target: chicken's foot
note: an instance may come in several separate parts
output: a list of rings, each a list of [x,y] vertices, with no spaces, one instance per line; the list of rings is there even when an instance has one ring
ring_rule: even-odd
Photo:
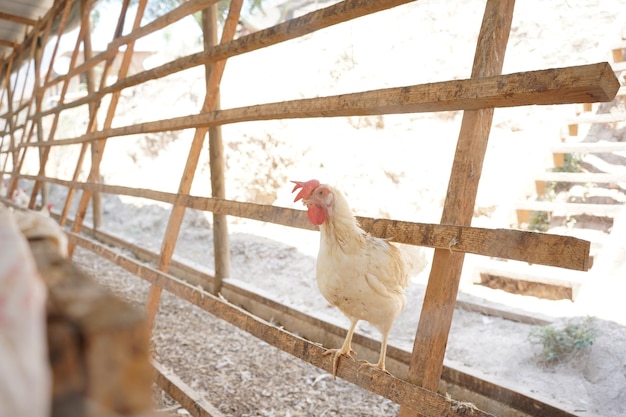
[[[390,372],[386,370],[385,365],[384,363],[381,364],[380,362],[375,364],[369,362],[365,360],[359,360],[361,363],[357,371],[357,375],[361,370],[361,369],[366,367],[375,368],[389,375],[391,375],[391,373]]]
[[[353,360],[354,360],[352,355],[357,353],[350,348],[347,352],[343,349],[329,349],[322,354],[327,355],[333,354],[333,370],[332,374],[334,379],[336,379],[337,370],[340,357],[344,356]]]
[[[351,318],[351,324],[343,344],[340,349],[329,349],[322,354],[327,355],[333,354],[333,378],[336,379],[336,377],[338,366],[340,356],[345,356],[349,358],[355,360],[351,355],[356,353],[351,347],[351,342],[356,326],[358,322],[358,319]]]

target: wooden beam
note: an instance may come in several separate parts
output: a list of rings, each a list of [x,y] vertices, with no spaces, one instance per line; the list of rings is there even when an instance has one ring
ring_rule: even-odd
[[[54,140],[56,145],[66,145],[94,141],[107,137],[151,133],[262,120],[351,116],[383,114],[396,114],[462,110],[474,110],[493,107],[507,107],[538,104],[562,104],[589,101],[611,101],[620,85],[607,62],[580,66],[463,80],[456,80],[325,97],[286,101],[215,111],[163,120],[148,122],[90,133],[76,138]],[[44,143],[35,146],[51,146]]]
[[[17,23],[29,26],[34,26],[37,24],[37,20],[35,20],[21,16],[8,13],[4,12],[0,12],[0,20],[5,20],[10,22]]]
[[[436,249],[415,339],[407,380],[432,391],[437,390],[441,377],[443,362],[455,306],[464,258],[464,254],[442,249]],[[443,211],[441,223],[467,226],[471,224],[482,166],[486,150],[493,116],[493,107],[480,110],[471,110],[464,113]],[[476,50],[472,72],[472,78],[495,77],[501,72],[513,15],[514,0],[488,0],[486,6]],[[403,408],[400,412],[401,417],[418,415],[410,410]]]
[[[156,383],[161,389],[167,393],[181,405],[186,410],[194,417],[223,417],[223,414],[202,396],[186,384],[173,372],[169,370],[155,360],[151,361],[156,373]]]
[[[589,268],[589,242],[574,237],[506,229],[490,229],[453,225],[430,224],[371,218],[356,216],[364,230],[375,236],[391,240],[396,242],[443,249],[450,252],[462,252],[522,261],[531,263],[585,271]],[[24,175],[20,178],[28,180],[38,179],[61,185],[80,189],[149,199],[215,213],[245,218],[309,230],[317,230],[307,219],[305,211],[273,206],[186,195],[87,182],[83,183],[50,178]]]
[[[221,292],[222,279],[230,276],[230,254],[227,218],[224,214],[213,213],[213,227],[214,259],[215,269],[214,294]],[[209,165],[212,197],[224,199],[226,195],[225,184],[225,160],[221,126],[213,126],[208,129],[209,143]],[[226,59],[205,66],[205,75],[208,99],[205,111],[217,110],[221,109],[220,98],[220,85],[226,63]],[[202,12],[204,48],[206,52],[219,43],[217,36],[217,6],[215,5]],[[230,42],[234,37],[240,17],[243,0],[232,0],[223,33],[221,43]]]

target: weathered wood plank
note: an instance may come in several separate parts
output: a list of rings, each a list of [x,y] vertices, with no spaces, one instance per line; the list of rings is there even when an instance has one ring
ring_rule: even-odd
[[[152,360],[152,365],[156,372],[156,384],[173,398],[186,410],[194,417],[223,417],[222,413],[212,405],[202,396],[186,384],[174,373],[168,370],[156,360]]]
[[[456,301],[465,254],[442,249],[436,249],[415,339],[407,380],[429,390],[437,390],[443,369],[443,362]],[[463,117],[443,211],[441,223],[465,226],[470,226],[472,220],[478,186],[492,122],[494,106],[484,106],[489,108],[464,112]],[[471,78],[493,77],[501,72],[513,15],[514,1],[488,0],[486,5],[475,54]],[[405,417],[417,415],[406,408],[401,408],[400,416]]]
[[[34,26],[37,24],[37,20],[35,20],[21,16],[9,13],[4,12],[0,12],[0,20],[4,20],[25,25],[30,26]],[[10,42],[10,45],[13,46],[13,42]]]
[[[137,415],[150,410],[152,405],[152,373],[149,362],[149,338],[144,315],[136,308],[122,301],[85,275],[68,260],[60,256],[52,240],[40,239],[29,242],[39,271],[48,288],[48,317],[49,329],[48,336],[51,366],[53,373],[53,416],[75,415],[67,412],[85,410],[88,402],[96,403],[103,413],[88,414],[95,417],[113,412],[123,416]]]
[[[86,134],[79,137],[54,140],[54,145],[65,145],[95,141],[103,138],[229,124],[250,121],[281,119],[373,115],[378,114],[396,114],[479,109],[493,107],[507,107],[540,104],[560,104],[584,102],[611,101],[619,88],[619,83],[612,72],[608,62],[588,65],[461,80],[457,80],[331,96],[288,101],[215,111],[109,129]],[[52,146],[47,143],[19,146]]]
[[[477,254],[584,271],[589,269],[589,242],[572,237],[506,229],[488,229],[465,226],[430,224],[382,219],[375,219],[357,216],[362,228],[375,236],[401,243],[444,249],[450,252],[461,252]],[[145,198],[172,204],[178,204],[189,208],[273,223],[286,226],[310,230],[318,230],[308,221],[305,211],[274,206],[176,194],[150,190],[85,182],[84,183],[68,181],[46,177],[45,180],[56,184],[75,187],[80,189]],[[23,179],[33,180],[40,177],[24,175]]]

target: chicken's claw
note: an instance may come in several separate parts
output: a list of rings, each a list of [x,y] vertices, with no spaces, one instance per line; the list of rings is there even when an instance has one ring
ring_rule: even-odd
[[[292,193],[299,189],[301,189],[293,201],[296,202],[301,199],[305,199],[309,197],[315,188],[317,188],[321,183],[317,180],[313,179],[305,182],[299,181],[290,181],[295,184],[294,189],[293,187]]]
[[[340,356],[345,356],[349,358],[354,360],[351,354],[356,354],[356,352],[350,348],[348,352],[341,349],[327,349],[322,355],[328,355],[333,354],[333,370],[332,374],[334,380],[336,377],[338,366]]]
[[[361,370],[363,368],[367,368],[365,367],[373,368],[377,369],[389,375],[391,375],[391,373],[385,369],[384,363],[382,366],[380,363],[373,364],[365,360],[359,360],[361,363],[357,371],[357,375]]]

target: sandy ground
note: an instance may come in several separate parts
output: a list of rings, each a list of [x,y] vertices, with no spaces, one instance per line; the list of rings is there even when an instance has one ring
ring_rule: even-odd
[[[439,221],[461,117],[460,113],[389,116],[245,123],[223,127],[227,159],[227,198],[294,208],[288,180],[318,178],[344,190],[356,214],[435,223]],[[467,77],[470,72],[484,1],[457,1],[454,8],[442,1],[420,1],[228,61],[222,87],[222,108]],[[473,286],[473,268],[479,257],[467,256],[460,297],[482,297],[553,317],[558,324],[592,315],[597,332],[595,343],[583,353],[548,368],[537,358],[540,348],[529,343],[527,334],[536,327],[456,309],[445,361],[466,367],[490,380],[555,403],[579,415],[620,416],[626,414],[626,313],[619,299],[623,293],[623,238],[614,230],[611,247],[585,285],[580,302],[540,300]],[[155,355],[228,416],[393,416],[398,406],[328,375],[267,345],[165,293],[153,337]],[[518,2],[504,67],[505,73],[608,61],[610,46],[618,41],[626,20],[626,1]],[[513,202],[533,195],[532,174],[546,169],[552,159],[546,146],[559,140],[565,119],[576,114],[576,105],[497,109],[478,196],[474,226],[509,228],[514,224]],[[318,233],[231,219],[232,276],[285,303],[346,327],[347,319],[325,302],[317,290],[314,275]],[[109,141],[101,171],[107,183],[175,192],[193,132],[185,131],[170,135]],[[201,98],[201,69],[125,91],[116,126],[197,112]],[[159,251],[170,207],[136,199],[105,197],[103,229],[149,249]],[[212,270],[212,234],[209,214],[189,211],[174,256]],[[141,306],[145,300],[147,284],[87,252],[79,249],[74,260],[111,289]],[[416,276],[407,291],[408,305],[391,332],[391,345],[411,350],[428,272]],[[78,147],[69,147],[51,156],[57,176],[70,179]],[[204,148],[192,194],[210,195],[207,152]],[[85,127],[75,117],[66,119],[65,138]],[[377,331],[362,323],[357,330],[378,339]],[[52,201],[61,205],[64,195],[52,189]],[[159,400],[161,407],[174,405],[167,399]],[[621,128],[610,126],[613,137]]]

